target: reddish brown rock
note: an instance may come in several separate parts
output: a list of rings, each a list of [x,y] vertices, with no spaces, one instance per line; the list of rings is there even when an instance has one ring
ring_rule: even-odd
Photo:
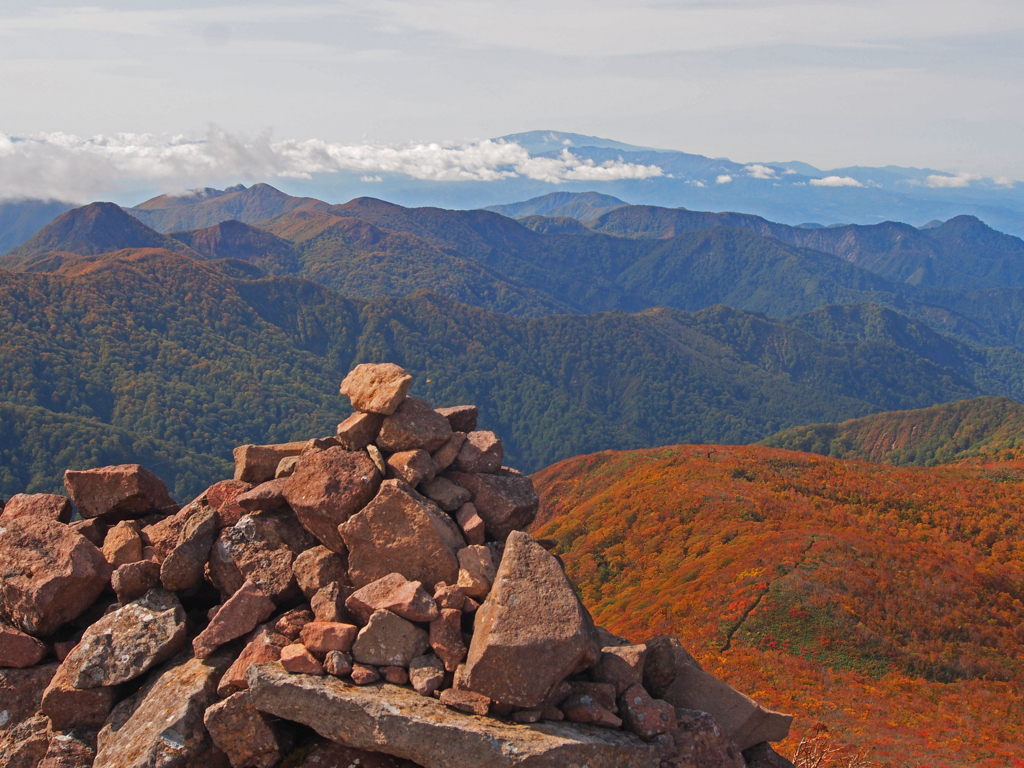
[[[212,768],[221,765],[218,751],[213,746],[203,722],[203,714],[217,699],[215,690],[217,681],[230,662],[230,657],[220,654],[205,660],[179,657],[152,674],[144,687],[114,708],[98,738],[98,752],[93,768],[153,768],[157,766],[200,766]]]
[[[373,499],[381,484],[381,474],[367,454],[360,452],[351,452],[339,447],[304,455],[291,478],[286,481],[285,497],[303,526],[326,546],[336,553],[345,553],[344,543],[338,532],[338,526],[344,523]]]
[[[48,721],[44,716],[33,716],[4,731],[0,725],[0,764],[5,768],[37,768],[47,751],[49,742]]]
[[[623,721],[598,703],[593,697],[583,693],[574,693],[559,706],[561,710],[570,722],[595,725],[608,728],[620,728]]]
[[[485,541],[485,525],[483,520],[478,514],[475,506],[471,503],[464,503],[458,510],[456,514],[456,520],[463,533],[466,540],[469,545],[482,545]]]
[[[380,673],[386,682],[396,685],[407,685],[409,682],[409,676],[408,672],[405,668],[397,666],[388,666],[380,668]]]
[[[446,689],[440,693],[440,702],[445,706],[460,712],[482,716],[488,714],[492,702],[488,697],[469,691],[459,691],[452,689]]]
[[[79,639],[70,639],[72,640],[54,642],[53,646],[54,654],[58,661],[63,662],[70,653],[77,645]]]
[[[288,478],[275,478],[259,484],[247,491],[239,494],[234,502],[246,513],[265,511],[275,511],[287,509],[288,504],[285,494]]]
[[[141,533],[144,549],[148,548],[154,550],[157,562],[162,562],[170,552],[176,547],[182,530],[191,514],[199,508],[197,504],[191,503],[174,515],[168,516],[157,522],[143,527]]]
[[[303,762],[293,768],[421,768],[417,764],[379,752],[356,749],[328,740],[324,740],[311,749]]]
[[[583,668],[588,659],[596,661],[598,652],[591,617],[580,601],[556,558],[541,547],[526,533],[514,532],[509,535],[500,567],[489,597],[476,613],[474,632],[467,659],[464,679],[471,690],[522,708],[533,708],[543,703],[558,684],[570,674]]]
[[[524,530],[533,522],[539,507],[539,499],[530,478],[501,469],[497,474],[477,474],[454,472],[449,474],[450,479],[471,492],[473,503],[487,530],[495,539],[504,540],[512,530]]]
[[[149,560],[141,560],[136,562],[123,565],[117,568],[112,574],[111,583],[120,604],[124,605],[141,597],[160,584],[160,564]]]
[[[476,429],[479,410],[477,406],[473,405],[462,405],[458,406],[446,407],[436,409],[438,413],[447,419],[453,431],[467,433],[474,431]]]
[[[380,473],[382,477],[385,477],[387,473],[387,467],[383,455],[376,445],[368,445],[366,448],[366,453]]]
[[[447,512],[455,512],[468,502],[471,497],[469,491],[443,477],[436,477],[423,483],[420,489],[422,493],[433,501],[442,509]]]
[[[83,518],[102,518],[107,521],[113,521],[138,518],[153,514],[169,515],[178,512],[178,506],[171,497],[165,484],[156,475],[137,464],[127,464],[82,471],[67,470],[64,475],[65,485],[74,504]]]
[[[619,708],[625,727],[646,741],[650,741],[661,734],[673,731],[677,727],[675,708],[666,701],[654,699],[638,682],[629,688],[619,697]]]
[[[275,471],[275,475],[274,479],[281,479],[289,477],[293,474],[299,460],[300,456],[291,456],[281,459]]]
[[[438,606],[418,581],[409,581],[399,573],[391,573],[353,592],[345,603],[346,611],[364,626],[375,611],[385,609],[409,621],[427,623],[439,617]]]
[[[618,699],[614,686],[610,684],[590,681],[575,681],[570,684],[570,695],[575,694],[586,695],[593,699],[601,706],[613,714],[618,714]],[[569,697],[560,697],[563,688],[559,692],[559,697],[563,701]]]
[[[301,633],[302,628],[308,623],[315,619],[314,615],[310,610],[303,608],[296,608],[287,612],[278,618],[274,626],[275,631],[293,641],[297,640]]]
[[[347,579],[347,564],[345,558],[320,545],[307,550],[297,556],[293,565],[293,572],[299,587],[307,599],[311,598],[324,587],[332,583],[344,583]]]
[[[301,643],[312,653],[321,654],[332,651],[349,652],[352,648],[359,630],[355,625],[340,623],[332,623],[315,621],[306,624],[300,634]]]
[[[290,644],[289,638],[272,631],[257,631],[256,636],[245,647],[241,653],[222,676],[218,685],[217,692],[219,696],[226,697],[239,691],[247,689],[246,673],[250,665],[280,660],[281,648]]]
[[[293,570],[293,565],[297,554],[315,545],[316,541],[298,522],[291,513],[279,511],[253,513],[245,516],[233,527],[222,531],[210,551],[208,578],[220,591],[225,600],[238,589],[245,580],[250,580],[278,604],[289,602],[300,594]]]
[[[337,426],[337,438],[342,448],[349,451],[363,451],[369,444],[374,444],[384,419],[384,415],[380,414],[355,412]]]
[[[174,594],[160,589],[154,589],[141,598],[118,608],[90,626],[85,632],[80,642],[64,661],[62,665],[68,680],[77,688],[92,688],[117,685],[139,677],[153,667],[172,657],[186,644],[185,610]]]
[[[0,668],[25,668],[35,666],[47,655],[47,647],[38,640],[0,622]]]
[[[621,645],[603,648],[599,662],[591,673],[594,680],[614,685],[617,696],[621,696],[628,688],[642,683],[647,647],[643,645]]]
[[[465,599],[464,604],[462,609],[463,613],[467,615],[475,613],[479,608],[481,604],[472,598],[467,596]]]
[[[193,650],[197,658],[206,658],[213,654],[219,647],[250,632],[261,622],[266,620],[275,611],[275,604],[254,584],[248,580],[217,612],[208,625],[193,641]]]
[[[0,668],[0,735],[13,728],[39,711],[43,694],[58,669],[58,665],[54,663],[22,669],[8,669]]]
[[[72,620],[89,608],[109,583],[111,569],[100,550],[68,526],[42,518],[26,516],[17,518],[16,526],[5,520],[0,523],[0,614],[16,627],[30,634],[40,636],[50,634],[63,624]]]
[[[248,691],[241,691],[209,707],[204,714],[204,724],[217,748],[226,754],[233,768],[273,768],[281,758],[281,751],[276,735],[264,716],[253,706]]]
[[[727,737],[741,751],[763,742],[781,741],[788,736],[793,716],[766,709],[750,698],[701,669],[684,662],[677,668],[674,680],[663,693],[662,698],[678,709],[703,711],[711,715]]]
[[[399,479],[414,487],[418,486],[421,482],[432,480],[437,472],[437,468],[428,452],[420,449],[394,453],[387,458],[388,476]]]
[[[546,705],[541,708],[542,715],[542,719],[546,721],[560,722],[566,718],[560,709],[553,705]]]
[[[716,768],[746,768],[746,764],[741,753],[722,731],[712,717],[704,712],[685,710],[677,710],[678,727],[669,734],[670,738],[659,737],[659,741],[667,739],[662,748],[662,768],[692,768],[696,766],[716,766]]]
[[[393,414],[406,398],[413,379],[404,369],[392,363],[372,364],[357,364],[341,383],[340,393],[349,397],[354,410],[369,413],[382,414],[386,416]]]
[[[668,635],[659,635],[647,641],[642,684],[655,698],[662,698],[677,676],[679,669],[686,665],[692,666],[699,670],[701,666],[676,638]],[[610,644],[604,641],[603,645]]]
[[[57,732],[53,734],[44,758],[36,768],[81,768],[92,765],[96,752],[95,746],[96,732],[91,729],[78,729],[71,731]]]
[[[446,671],[453,673],[467,655],[467,649],[463,641],[461,630],[462,611],[453,609],[442,609],[440,617],[430,623],[429,639],[430,645],[437,656],[443,661]]]
[[[497,573],[498,565],[490,548],[482,545],[472,545],[459,550],[458,557],[460,567],[457,585],[466,595],[475,599],[482,600],[487,597]]]
[[[366,626],[360,630],[352,649],[353,658],[359,663],[376,666],[397,666],[408,667],[412,659],[422,655],[429,647],[429,638],[428,633],[409,622],[386,610],[378,610],[370,618]]]
[[[188,518],[179,535],[177,546],[168,553],[161,565],[160,580],[165,589],[176,592],[192,591],[199,587],[203,581],[204,571],[217,530],[217,511],[211,507],[204,505]]]
[[[501,468],[504,455],[500,440],[494,432],[486,431],[472,431],[467,434],[467,438],[454,462],[457,471],[472,473],[494,473]]]
[[[204,501],[217,512],[217,530],[233,526],[248,512],[237,503],[238,496],[253,489],[252,483],[235,480],[225,480],[210,486],[199,498]]]
[[[442,687],[445,681],[445,671],[443,663],[435,654],[431,653],[414,658],[409,664],[409,678],[413,687],[420,695],[429,697]]]
[[[350,674],[353,683],[358,686],[369,685],[380,680],[380,675],[376,667],[364,664],[354,663]]]
[[[351,589],[334,582],[326,586],[317,592],[311,600],[311,608],[317,621],[351,623],[351,618],[345,606],[348,597],[351,593]]]
[[[116,700],[116,689],[112,687],[95,687],[87,689],[76,688],[68,676],[66,666],[62,664],[53,677],[42,696],[40,711],[49,717],[53,728],[57,730],[67,730],[80,727],[101,729]]]
[[[47,519],[55,522],[70,523],[73,512],[72,502],[67,497],[53,494],[39,493],[41,494],[16,494],[9,499],[4,506],[0,507],[0,518],[10,519],[23,515],[30,515]]]
[[[381,484],[380,492],[364,509],[340,526],[339,530],[349,551],[349,579],[357,589],[392,573],[399,573],[412,581],[419,581],[431,591],[437,582],[455,583],[458,577],[458,561],[456,553],[464,544],[461,534],[453,521],[433,504],[400,481],[388,480]]]
[[[325,657],[324,668],[327,674],[337,677],[344,677],[351,674],[353,667],[353,660],[350,653],[338,651],[328,651]]]
[[[768,743],[763,742],[742,752],[745,764],[745,768],[795,768],[794,764],[790,761],[777,753]]]
[[[236,447],[233,452],[235,464],[234,480],[258,485],[274,479],[278,465],[283,458],[302,454],[310,445],[310,441],[303,441],[283,444],[267,445],[255,445],[249,444]]]
[[[84,537],[98,548],[101,548],[106,534],[107,527],[103,521],[95,518],[92,519],[75,521],[69,524],[69,528]]]
[[[541,721],[543,718],[543,709],[528,709],[526,710],[520,710],[513,713],[512,718],[514,722],[522,724],[534,724]]]
[[[439,609],[451,609],[462,610],[465,603],[465,593],[456,585],[449,585],[441,583],[436,586],[434,597],[435,603]]]
[[[302,644],[291,644],[281,649],[280,663],[287,672],[294,674],[324,675],[324,670],[322,666],[309,652]]]
[[[449,468],[454,462],[467,438],[466,433],[455,431],[445,443],[432,454],[432,458],[437,468],[437,472],[441,472]]]
[[[278,665],[268,664],[250,668],[250,688],[253,702],[260,711],[315,727],[324,737],[343,741],[346,745],[374,750],[385,744],[389,752],[430,768],[496,768],[533,767],[561,768],[588,766],[592,768],[657,768],[661,750],[626,732],[553,724],[529,727],[450,710],[439,701],[402,687],[388,685],[360,688],[330,677],[316,678],[286,674]]]
[[[129,563],[136,562],[142,559],[142,553],[143,543],[139,531],[138,525],[132,521],[123,521],[109,529],[105,537],[102,549],[104,557],[113,568]]]
[[[377,447],[384,451],[393,452],[409,451],[419,449],[431,452],[435,451],[447,442],[453,433],[447,420],[432,409],[426,401],[419,398],[407,397],[393,414],[385,418],[376,441]]]

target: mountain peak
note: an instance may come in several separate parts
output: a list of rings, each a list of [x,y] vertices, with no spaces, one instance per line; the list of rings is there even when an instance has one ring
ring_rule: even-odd
[[[88,256],[129,248],[159,248],[194,257],[199,256],[182,243],[157,232],[136,219],[119,206],[109,202],[95,202],[62,214],[22,245],[0,258],[0,266],[14,270],[25,269],[52,252],[65,252]]]

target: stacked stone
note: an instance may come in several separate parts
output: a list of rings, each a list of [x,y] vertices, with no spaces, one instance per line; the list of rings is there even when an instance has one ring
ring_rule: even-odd
[[[502,445],[495,433],[477,429],[477,407],[434,408],[408,393],[413,378],[396,365],[358,365],[341,384],[355,411],[329,439],[235,449],[236,472],[180,510],[159,478],[135,464],[64,474],[69,498],[45,494],[15,496],[0,511],[0,766],[196,766],[273,767],[287,755],[299,722],[346,745],[318,745],[310,755],[343,754],[338,760],[384,766],[534,765],[681,766],[703,753],[707,765],[744,765],[740,751],[787,735],[790,717],[768,711],[702,671],[675,639],[663,637],[636,646],[595,627],[550,546],[526,534],[539,506],[531,479],[503,465]],[[593,737],[586,727],[598,725],[614,736]],[[82,519],[72,522],[72,500]]]

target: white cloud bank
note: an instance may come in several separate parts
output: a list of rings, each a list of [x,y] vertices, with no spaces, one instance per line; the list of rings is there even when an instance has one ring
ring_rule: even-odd
[[[757,179],[770,179],[775,178],[776,174],[775,169],[759,164],[755,164],[753,165],[745,166],[744,170],[746,170],[751,177]]]
[[[810,185],[820,187],[863,187],[862,183],[851,177],[842,177],[833,175],[818,179],[809,179]]]
[[[272,141],[269,137],[243,138],[213,127],[204,139],[170,138],[148,134],[122,134],[84,138],[59,132],[15,139],[0,133],[0,199],[25,198],[46,198],[81,201],[143,183],[170,191],[234,180],[261,180],[275,177],[309,178],[314,174],[352,172],[374,180],[381,174],[397,174],[428,181],[493,181],[521,176],[554,184],[569,181],[596,182],[659,177],[665,175],[660,167],[615,161],[597,163],[577,157],[567,147],[556,157],[535,157],[517,143],[488,140],[467,144],[347,145],[313,139]]]
[[[728,174],[717,175],[716,182],[718,184],[725,184],[733,182],[733,177]]]
[[[978,181],[982,179],[981,174],[963,173],[959,173],[952,176],[928,175],[925,181],[929,187],[936,188],[960,188],[969,187],[971,181]]]

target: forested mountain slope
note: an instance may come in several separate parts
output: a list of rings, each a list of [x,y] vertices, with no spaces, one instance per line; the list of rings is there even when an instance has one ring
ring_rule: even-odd
[[[575,457],[534,475],[543,504],[534,534],[555,539],[566,569],[598,623],[637,641],[657,631],[678,635],[703,665],[772,707],[797,714],[789,749],[816,723],[824,722],[841,741],[865,748],[869,757],[886,765],[1007,766],[1024,761],[1024,523],[1024,466],[1019,462],[981,467],[902,468],[833,459],[754,446],[691,445]]]
[[[763,445],[836,457],[902,465],[930,466],[964,460],[987,461],[1004,461],[1024,458],[1024,405],[1004,397],[984,397],[926,408],[882,413],[838,423],[808,425],[791,428],[763,440]]]
[[[346,410],[336,390],[341,377],[358,361],[393,361],[413,372],[423,395],[440,404],[480,403],[484,423],[505,434],[508,460],[531,470],[573,455],[608,447],[628,448],[680,442],[752,442],[794,425],[839,420],[897,408],[913,408],[984,394],[1019,394],[1024,363],[1016,351],[1000,366],[985,357],[993,352],[954,343],[939,356],[933,336],[857,334],[838,340],[822,339],[792,323],[721,306],[693,313],[669,309],[518,319],[464,305],[424,291],[402,299],[351,300],[309,281],[291,277],[252,278],[236,261],[199,261],[165,251],[144,249],[69,260],[53,274],[0,272],[0,402],[99,422],[192,455],[209,454],[227,460],[235,444],[287,440],[297,435],[330,434]],[[81,460],[52,460],[24,468],[0,490],[4,493],[59,484],[59,466],[88,464],[87,437],[79,437]],[[189,465],[167,478],[179,495],[187,495],[204,482]],[[24,449],[20,438],[2,446],[5,458]]]

